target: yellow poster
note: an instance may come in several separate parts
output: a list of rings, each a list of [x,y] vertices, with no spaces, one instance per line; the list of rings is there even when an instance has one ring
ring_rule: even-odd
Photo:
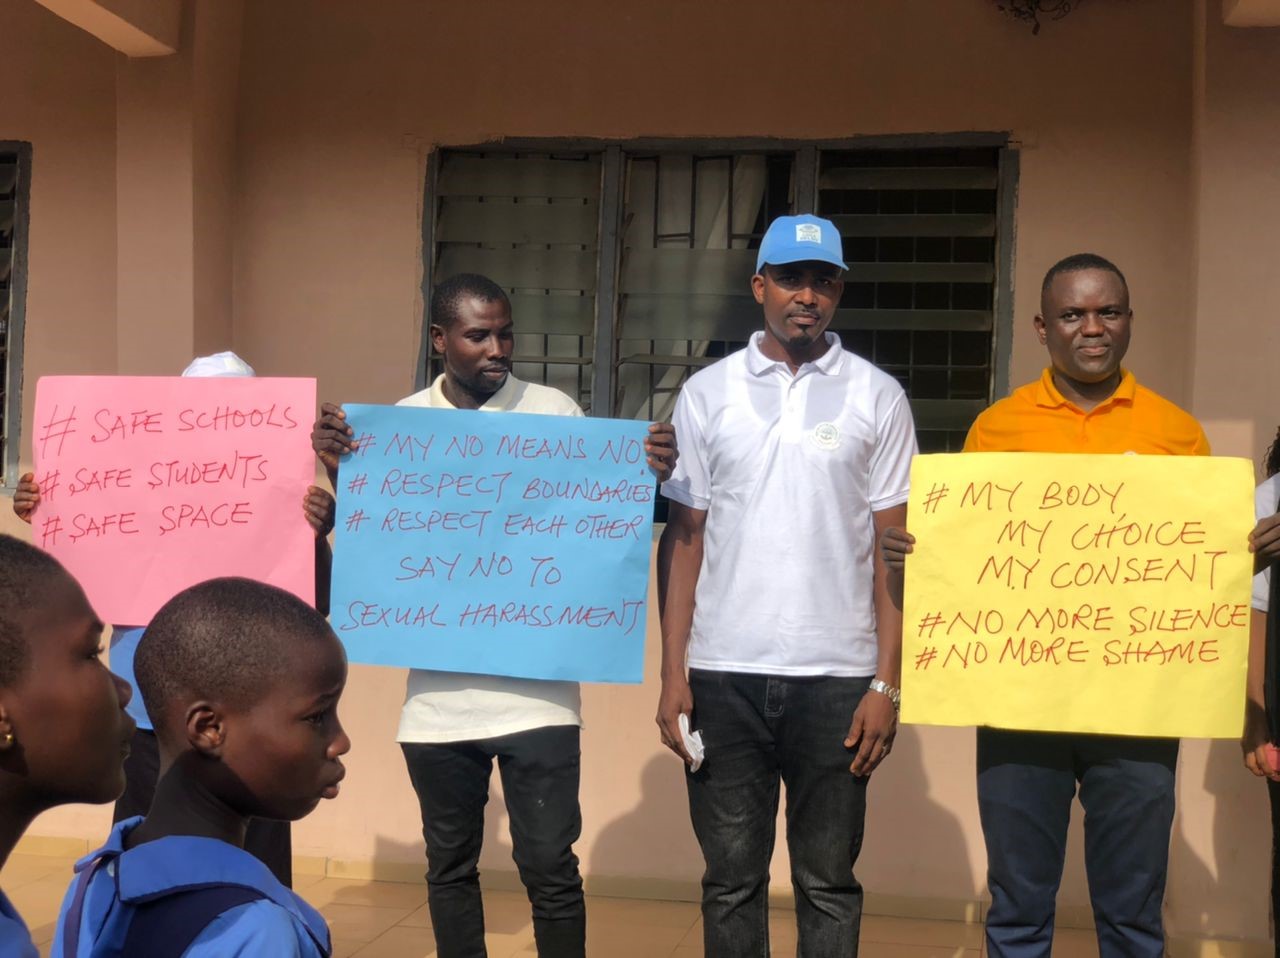
[[[1246,539],[1253,526],[1253,467],[1244,459],[1173,456],[974,453],[918,456],[913,463],[907,529],[917,540],[906,566],[903,641],[902,720],[911,723],[1160,736],[1234,738],[1242,731],[1252,565]]]

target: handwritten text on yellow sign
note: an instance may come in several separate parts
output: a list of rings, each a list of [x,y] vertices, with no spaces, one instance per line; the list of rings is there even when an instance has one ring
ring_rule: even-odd
[[[1246,548],[1252,520],[1252,468],[1246,460],[1202,457],[977,453],[917,457],[913,465],[908,527],[918,541],[907,565],[904,628],[903,720],[916,723],[1165,736],[1236,737],[1242,721],[1252,559]]]

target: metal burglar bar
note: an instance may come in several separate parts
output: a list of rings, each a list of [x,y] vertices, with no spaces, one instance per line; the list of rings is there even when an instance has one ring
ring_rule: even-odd
[[[614,415],[651,421],[669,418],[678,392],[692,373],[743,346],[760,322],[759,308],[750,294],[749,281],[764,228],[773,217],[791,211],[790,187],[794,154],[664,154],[628,155],[617,335]]]
[[[508,291],[516,324],[513,372],[521,379],[551,385],[575,397],[583,409],[591,409],[591,370],[595,315],[595,287],[601,170],[601,153],[499,153],[452,151],[443,154],[437,178],[433,282],[470,271],[488,276]],[[441,357],[428,351],[428,383],[443,370]]]
[[[974,417],[993,399],[999,150],[992,149],[822,151],[819,162],[818,213],[834,220],[845,238],[845,257],[850,266],[844,297],[833,325],[848,347],[896,377],[910,397],[922,452],[959,451]]]
[[[669,418],[678,391],[693,372],[742,346],[763,321],[748,286],[762,232],[774,216],[808,208],[835,221],[845,238],[846,291],[832,326],[848,346],[899,379],[911,399],[922,451],[957,451],[975,417],[1005,384],[1016,155],[997,134],[956,137],[895,137],[836,144],[791,143],[619,144],[534,143],[502,149],[449,150],[437,155],[427,222],[432,283],[464,270],[487,274],[510,291],[517,328],[516,375],[563,389],[594,414],[651,420]],[[440,357],[430,356],[427,369],[432,377],[440,372]],[[597,303],[597,280],[609,301]],[[593,378],[603,394],[591,395]]]
[[[0,144],[0,471],[0,482],[10,486],[16,481],[21,405],[20,391],[22,352],[22,319],[23,315],[27,188],[30,151],[26,144]]]

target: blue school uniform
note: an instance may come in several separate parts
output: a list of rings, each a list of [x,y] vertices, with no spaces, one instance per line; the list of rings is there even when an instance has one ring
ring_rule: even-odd
[[[6,896],[0,891],[0,958],[39,958],[39,953],[32,941],[27,927]]]
[[[124,850],[125,836],[143,820],[139,816],[116,824],[104,846],[76,863],[76,876],[64,900],[51,953],[52,958],[102,958],[119,955],[139,907],[169,896],[212,886],[240,886],[263,897],[230,908],[211,920],[182,954],[186,958],[328,958],[332,951],[327,925],[318,912],[277,881],[265,865],[238,847],[214,839],[184,836],[171,836]],[[78,930],[73,916],[79,911]]]

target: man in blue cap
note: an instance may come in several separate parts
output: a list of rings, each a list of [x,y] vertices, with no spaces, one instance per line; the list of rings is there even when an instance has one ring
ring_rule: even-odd
[[[764,326],[744,348],[689,378],[672,417],[681,443],[681,457],[663,490],[672,505],[657,557],[663,638],[662,690],[657,719],[663,742],[685,760],[692,823],[706,862],[703,884],[704,949],[708,958],[768,955],[767,888],[781,782],[787,789],[786,822],[801,956],[856,956],[863,893],[852,872],[862,841],[867,777],[889,752],[896,732],[902,620],[890,597],[876,543],[881,532],[904,519],[915,434],[907,399],[897,381],[844,348],[828,329],[844,291],[842,241],[833,223],[810,215],[775,219],[762,240],[751,291],[764,312]]]

